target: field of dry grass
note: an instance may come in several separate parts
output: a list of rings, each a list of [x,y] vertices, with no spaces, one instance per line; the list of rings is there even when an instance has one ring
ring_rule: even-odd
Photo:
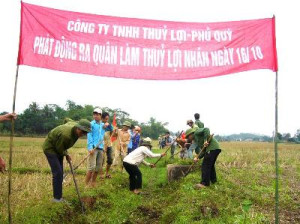
[[[52,193],[50,168],[41,148],[44,138],[15,138],[13,160],[13,193],[12,198],[13,217],[16,223],[169,223],[272,223],[274,215],[274,153],[273,144],[256,142],[221,142],[222,152],[217,162],[217,171],[220,181],[215,185],[201,191],[193,189],[193,185],[200,181],[199,171],[193,173],[184,179],[173,183],[167,183],[166,171],[166,161],[162,160],[155,169],[142,167],[143,177],[143,187],[146,194],[138,197],[128,192],[128,173],[121,173],[117,170],[112,171],[113,179],[109,180],[99,181],[96,189],[87,189],[84,185],[85,164],[81,166],[77,173],[77,178],[82,194],[87,200],[88,211],[85,216],[81,215],[71,176],[67,177],[67,182],[64,186],[64,196],[72,205],[54,205],[50,202]],[[281,223],[300,223],[300,145],[292,144],[279,144],[280,172],[280,215]],[[7,221],[7,182],[8,178],[7,174],[0,174],[0,223]],[[87,140],[81,140],[69,151],[75,165],[86,155],[85,144]],[[0,136],[0,155],[8,162],[9,138]],[[251,207],[249,211],[243,208],[243,203],[251,201]],[[167,163],[182,163],[179,158]]]

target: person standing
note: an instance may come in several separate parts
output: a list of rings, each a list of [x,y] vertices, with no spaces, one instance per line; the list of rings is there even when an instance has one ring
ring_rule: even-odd
[[[14,120],[18,119],[17,118],[17,114],[15,113],[7,113],[9,114],[1,115],[0,116],[0,122],[9,121],[13,119]],[[4,173],[4,172],[6,169],[6,165],[4,160],[0,155],[0,172]]]
[[[210,134],[210,130],[207,128],[191,128],[186,131],[186,137],[188,141],[192,143],[193,139],[199,148],[204,147],[206,147],[206,150],[202,152],[194,158],[194,162],[196,162],[200,159],[203,158],[203,160],[201,168],[202,173],[201,178],[201,182],[194,187],[199,188],[201,188],[206,187],[210,185],[210,183],[216,183],[217,181],[217,177],[215,167],[215,163],[221,151],[218,141],[213,137],[212,138],[210,142],[208,142],[208,141]]]
[[[135,126],[134,132],[135,132],[132,137],[132,151],[133,151],[137,148],[139,147],[140,143],[140,136],[141,128],[139,126]]]
[[[193,140],[191,144],[188,144],[186,145],[187,149],[187,157],[191,159],[193,159],[193,154],[194,150],[198,155],[199,151],[199,146],[198,148],[194,141]],[[191,120],[188,120],[187,123],[187,125],[191,127],[192,128],[198,128],[198,125]]]
[[[166,148],[167,147],[171,147],[171,159],[175,158],[174,157],[175,150],[176,148],[175,141],[172,140],[174,139],[170,136],[170,132],[168,130],[165,134],[165,141],[164,139],[165,143]]]
[[[127,121],[125,121],[121,129],[116,128],[113,133],[114,134],[112,135],[117,137],[117,142],[115,152],[114,164],[118,164],[120,160],[122,163],[124,158],[127,154],[128,149],[127,147],[129,143],[131,137],[128,131],[131,126],[131,123]],[[123,164],[121,169],[123,170]]]
[[[125,169],[129,175],[129,183],[130,181],[129,189],[135,194],[141,194],[140,190],[142,187],[142,174],[138,166],[142,163],[145,165],[149,166],[152,168],[156,166],[145,161],[145,158],[149,157],[152,158],[158,157],[162,157],[166,155],[165,153],[161,154],[155,154],[151,152],[152,147],[150,138],[147,138],[142,141],[141,146],[136,149],[125,157],[123,163],[123,165]]]
[[[91,187],[95,187],[96,181],[98,174],[102,175],[102,168],[104,160],[103,150],[104,146],[103,142],[104,138],[104,134],[103,123],[101,122],[102,110],[99,108],[95,108],[93,112],[93,116],[94,120],[92,121],[91,122],[91,131],[87,136],[87,146],[88,152],[90,155],[88,158],[87,163],[87,167],[88,171],[87,172],[85,181],[86,185],[90,185]]]
[[[158,139],[159,149],[162,149],[163,148],[162,145],[163,138],[162,135],[159,135]]]
[[[132,140],[135,130],[134,132],[135,127],[132,123],[131,126],[129,130],[130,138],[130,140],[128,146],[128,150],[127,154],[129,154],[132,150]]]
[[[200,118],[200,114],[199,113],[195,113],[194,116],[195,120],[195,124],[200,128],[204,128],[204,123],[199,120]]]
[[[51,168],[52,175],[53,195],[53,202],[63,202],[62,195],[63,171],[63,158],[66,157],[67,162],[71,162],[71,158],[68,154],[67,150],[73,146],[80,137],[87,135],[87,133],[91,131],[91,126],[89,121],[85,119],[81,119],[78,123],[73,121],[70,121],[51,130],[48,134],[44,142],[42,147],[45,155]]]
[[[106,154],[106,163],[107,163],[106,167],[106,171],[105,178],[111,178],[111,176],[109,173],[113,160],[113,151],[111,137],[113,131],[113,127],[112,125],[108,123],[109,119],[109,115],[107,112],[103,112],[102,117],[102,121],[104,124],[105,133],[104,136],[104,151]]]

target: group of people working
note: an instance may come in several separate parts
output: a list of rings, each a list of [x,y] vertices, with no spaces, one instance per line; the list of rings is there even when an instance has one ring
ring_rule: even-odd
[[[137,126],[133,126],[129,121],[125,121],[121,129],[115,128],[112,124],[108,123],[109,119],[109,114],[106,112],[102,112],[101,108],[95,108],[93,115],[94,120],[91,123],[91,131],[87,135],[87,148],[89,153],[88,162],[88,171],[86,177],[86,185],[94,187],[96,182],[97,177],[99,174],[101,179],[107,178],[111,178],[111,174],[109,172],[112,165],[117,165],[122,163],[126,155],[132,152],[139,147],[140,140],[140,136],[141,128]],[[103,167],[105,160],[106,157],[106,172],[103,176]],[[114,138],[116,140],[113,142]],[[123,169],[123,166],[120,167]]]
[[[183,149],[181,150],[187,150],[189,158],[193,158],[193,152],[195,151],[196,156],[194,158],[194,163],[198,162],[198,160],[204,158],[201,166],[201,182],[195,185],[196,188],[203,188],[208,186],[212,183],[213,184],[217,182],[217,178],[215,166],[216,161],[218,156],[221,152],[220,146],[218,142],[210,132],[209,128],[206,128],[203,123],[199,120],[200,116],[197,112],[194,116],[195,116],[195,122],[188,120],[187,123],[190,127],[185,133],[185,137],[181,139],[177,139],[178,144],[180,144]]]
[[[142,187],[142,174],[138,166],[142,163],[153,168],[155,164],[148,163],[145,159],[148,157],[155,158],[166,156],[166,153],[152,153],[152,140],[147,137],[142,140],[140,135],[141,131],[140,127],[131,125],[130,121],[126,121],[122,124],[122,128],[118,128],[109,123],[109,114],[103,111],[99,108],[95,108],[93,112],[93,122],[82,118],[78,123],[70,119],[65,119],[65,123],[55,128],[49,132],[43,144],[43,150],[51,169],[52,174],[53,196],[53,202],[63,202],[62,192],[63,176],[63,162],[64,156],[69,163],[73,162],[67,150],[72,147],[80,137],[87,136],[87,149],[88,153],[87,162],[87,171],[85,181],[86,186],[95,187],[98,175],[102,179],[107,178],[111,178],[110,170],[112,165],[119,165],[122,171],[124,167],[129,176],[129,188],[134,194],[139,194]],[[174,156],[175,149],[174,145],[177,144],[181,147],[181,151],[185,150],[189,153],[187,157],[192,159],[195,154],[194,161],[196,163],[199,159],[203,158],[201,169],[201,182],[194,187],[203,188],[217,181],[215,166],[217,158],[221,151],[219,144],[210,132],[199,119],[200,115],[195,113],[195,122],[188,120],[187,123],[190,127],[185,133],[175,139],[171,139],[169,131],[160,141],[160,147],[171,147],[171,157]],[[0,117],[0,121],[5,120],[17,119],[15,114],[12,114]],[[4,171],[1,164],[5,162],[0,157],[0,171]],[[106,157],[106,164],[105,175],[103,172],[103,168]]]
[[[211,185],[209,184],[217,182],[217,178],[216,174],[215,165],[217,158],[221,151],[218,141],[210,134],[210,130],[204,126],[204,123],[200,121],[200,115],[197,113],[194,114],[195,121],[189,119],[186,123],[190,128],[179,137],[172,139],[169,132],[165,132],[165,136],[160,136],[159,140],[159,144],[160,148],[171,147],[171,158],[174,158],[175,149],[177,144],[181,148],[180,153],[180,158],[186,158],[193,159],[194,157],[194,162],[197,162],[198,160],[204,158],[201,167],[201,182],[194,187],[198,188],[202,188]]]

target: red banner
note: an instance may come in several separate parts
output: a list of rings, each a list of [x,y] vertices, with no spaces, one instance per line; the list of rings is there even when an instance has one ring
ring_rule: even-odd
[[[160,21],[104,16],[58,10],[22,3],[21,34],[18,64],[70,72],[112,77],[138,79],[171,80],[204,78],[257,69],[270,69],[277,72],[277,65],[275,35],[275,23],[274,18],[229,22],[207,23],[195,23]]]

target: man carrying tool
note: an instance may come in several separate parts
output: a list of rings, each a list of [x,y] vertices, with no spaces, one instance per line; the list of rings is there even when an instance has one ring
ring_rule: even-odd
[[[81,119],[78,123],[73,121],[68,122],[55,128],[49,132],[43,144],[43,150],[46,157],[51,168],[52,175],[53,195],[53,202],[63,202],[62,195],[63,170],[63,159],[65,155],[67,160],[70,164],[72,158],[68,155],[67,150],[73,146],[79,138],[87,134],[91,130],[91,126],[89,121],[85,119]]]
[[[161,154],[155,154],[151,152],[152,147],[150,138],[145,138],[142,142],[140,147],[139,147],[129,154],[124,158],[123,165],[125,169],[129,175],[130,185],[130,191],[131,191],[135,194],[141,194],[140,190],[142,187],[142,174],[138,167],[142,162],[145,165],[149,166],[152,168],[156,166],[147,162],[144,159],[148,157],[153,158],[158,157],[162,157],[166,155],[165,153]]]
[[[91,131],[87,136],[87,148],[90,155],[88,158],[88,167],[87,165],[88,170],[86,176],[85,182],[87,186],[95,187],[96,181],[99,171],[103,179],[102,169],[104,158],[103,150],[104,146],[103,142],[104,138],[104,132],[103,125],[105,125],[101,122],[102,110],[99,108],[95,108],[93,112],[93,116],[94,120],[92,121],[91,122]]]
[[[207,128],[191,128],[186,131],[186,137],[188,142],[192,142],[194,140],[197,145],[200,149],[203,145],[204,149],[204,150],[199,153],[194,159],[194,162],[196,162],[200,159],[204,157],[202,164],[201,170],[202,172],[202,179],[200,183],[195,186],[197,188],[202,188],[210,185],[210,183],[214,183],[217,182],[217,178],[216,174],[215,165],[217,158],[221,151],[218,141],[213,137],[211,139],[209,143],[208,141],[210,134],[210,130]]]
[[[120,160],[122,164],[124,158],[127,154],[128,149],[127,147],[129,143],[131,137],[129,132],[128,131],[131,126],[131,123],[127,121],[125,121],[123,125],[122,129],[120,129],[116,128],[113,133],[114,134],[112,135],[117,137],[117,146],[115,150],[115,156],[114,163],[117,164],[118,164]],[[122,165],[122,169],[120,170],[123,170],[123,165]]]
[[[112,145],[111,136],[113,132],[113,127],[112,125],[108,123],[109,118],[109,114],[107,112],[103,112],[102,117],[102,121],[104,124],[105,131],[104,138],[104,152],[106,152],[106,163],[107,163],[106,167],[106,171],[105,178],[111,179],[111,175],[109,173],[109,171],[113,161],[113,152]]]

